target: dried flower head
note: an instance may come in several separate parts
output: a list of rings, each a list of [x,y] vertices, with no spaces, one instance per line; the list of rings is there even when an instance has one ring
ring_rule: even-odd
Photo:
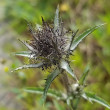
[[[25,53],[25,51],[22,55],[18,53],[19,54],[15,54],[17,55],[26,56],[28,52],[28,55],[31,55],[26,57],[29,57],[34,60],[34,64],[35,62],[36,64],[40,62],[42,62],[42,66],[40,66],[44,69],[45,68],[51,67],[53,65],[57,65],[57,66],[59,65],[59,61],[63,58],[68,54],[69,47],[68,40],[69,42],[69,37],[66,35],[71,32],[65,30],[63,26],[63,22],[62,21],[60,17],[59,19],[59,9],[57,8],[55,16],[54,23],[52,24],[50,24],[46,22],[45,21],[42,16],[42,26],[38,25],[36,25],[37,29],[36,31],[31,24],[28,24],[29,28],[30,31],[33,37],[33,38],[29,43],[25,42],[22,41],[30,51]],[[26,68],[28,67],[23,67]],[[20,69],[22,68],[17,68]]]
[[[33,37],[33,39],[28,42],[24,41],[24,42],[22,41],[29,50],[29,51],[24,52],[16,53],[16,55],[27,57],[33,60],[34,61],[34,65],[33,63],[26,65],[23,66],[16,69],[14,70],[29,68],[35,68],[42,67],[42,69],[44,69],[53,66],[51,65],[56,65],[56,67],[65,68],[67,69],[68,64],[64,62],[67,61],[68,63],[68,56],[72,53],[70,52],[74,51],[78,44],[87,36],[99,27],[103,25],[96,26],[86,31],[74,39],[75,36],[78,31],[78,30],[74,33],[71,34],[71,39],[69,40],[68,34],[70,34],[70,31],[66,31],[66,29],[64,29],[62,20],[61,19],[59,16],[59,7],[57,7],[55,15],[54,23],[52,24],[50,24],[44,21],[43,16],[42,19],[42,26],[36,24],[37,30],[30,24],[28,24],[29,26],[30,31]],[[71,70],[70,73],[71,75]]]
[[[42,67],[42,69],[48,68],[52,66],[53,64],[54,66],[56,65],[55,69],[48,76],[46,80],[44,90],[35,88],[30,88],[24,89],[28,92],[37,93],[37,91],[41,93],[43,92],[43,100],[45,101],[48,90],[52,82],[60,73],[64,73],[63,75],[64,75],[63,79],[65,80],[65,85],[67,92],[66,98],[64,98],[64,95],[53,92],[49,92],[55,95],[53,96],[68,103],[75,99],[76,100],[82,97],[87,100],[92,101],[92,100],[97,102],[109,108],[110,108],[109,104],[105,102],[105,101],[93,94],[85,92],[83,90],[85,86],[85,80],[89,70],[88,66],[79,80],[78,79],[76,75],[72,70],[69,63],[69,56],[75,49],[81,41],[95,30],[105,24],[103,24],[96,26],[93,27],[88,30],[85,31],[74,39],[75,36],[78,31],[78,30],[74,33],[71,34],[71,39],[68,45],[68,41],[69,39],[68,37],[68,33],[70,32],[65,31],[62,20],[59,17],[59,8],[57,8],[55,16],[54,23],[52,24],[50,24],[44,21],[43,16],[42,19],[42,26],[37,25],[37,30],[34,29],[32,25],[28,24],[29,26],[29,28],[33,37],[33,39],[28,42],[21,42],[30,50],[24,52],[16,53],[16,55],[27,57],[33,60],[35,62],[33,63],[19,67],[16,69],[15,70],[30,68],[37,68]],[[72,84],[72,86],[69,86],[69,84],[67,76],[66,77],[65,71],[67,72],[75,79],[76,83],[77,84]],[[75,108],[76,108],[76,103],[74,107],[72,103],[72,107]]]
[[[67,42],[66,33],[65,34],[63,28],[62,23],[61,23],[59,28],[55,29],[54,29],[52,25],[50,25],[46,22],[44,20],[42,16],[42,28],[38,29],[37,31],[33,31],[31,27],[30,29],[33,35],[34,39],[30,42],[29,46],[31,46],[32,47],[31,52],[34,56],[36,59],[36,61],[42,61],[45,67],[50,67],[51,65],[55,65],[59,63],[59,61],[62,57],[62,56],[66,54],[66,50],[65,47],[67,46]]]

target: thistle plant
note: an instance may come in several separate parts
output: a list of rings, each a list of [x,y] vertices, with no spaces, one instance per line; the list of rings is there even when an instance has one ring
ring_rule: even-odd
[[[31,24],[28,24],[29,26],[30,31],[33,37],[33,39],[27,42],[25,41],[21,41],[28,49],[28,51],[24,51],[19,53],[15,53],[15,55],[26,57],[34,61],[34,63],[27,64],[17,68],[16,70],[32,68],[41,68],[42,70],[54,67],[54,69],[49,75],[46,79],[44,90],[43,88],[31,87],[30,87],[23,89],[27,92],[41,94],[43,94],[43,100],[45,101],[47,95],[54,97],[59,100],[66,102],[70,107],[70,109],[76,110],[81,97],[91,102],[96,102],[110,109],[110,106],[106,101],[99,97],[94,94],[94,93],[86,91],[84,89],[86,86],[85,80],[87,75],[88,75],[89,70],[89,66],[88,65],[80,78],[77,78],[76,74],[75,74],[70,66],[70,63],[69,56],[73,55],[73,53],[76,48],[81,41],[90,34],[101,26],[103,25],[103,24],[96,26],[93,27],[85,31],[81,34],[76,36],[78,29],[76,32],[68,31],[64,28],[62,20],[60,17],[59,12],[59,7],[57,7],[53,24],[50,24],[45,21],[43,17],[42,18],[42,26],[38,25],[37,26],[36,25],[37,29],[36,31]],[[63,78],[65,83],[66,93],[61,93],[57,91],[49,89],[49,88],[51,84],[58,75],[62,75]],[[67,74],[70,74],[73,79],[75,82],[74,84],[70,84],[69,81]],[[68,34],[70,36],[71,34],[71,39],[69,36],[68,38]]]

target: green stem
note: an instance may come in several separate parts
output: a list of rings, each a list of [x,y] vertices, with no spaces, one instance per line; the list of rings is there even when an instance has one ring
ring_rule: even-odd
[[[74,107],[73,100],[71,100],[71,110],[74,110]]]
[[[77,110],[78,105],[80,100],[80,97],[75,99],[74,100],[73,106],[74,104],[73,110]]]

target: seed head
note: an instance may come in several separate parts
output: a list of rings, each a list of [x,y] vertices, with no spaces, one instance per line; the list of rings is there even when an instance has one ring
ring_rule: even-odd
[[[30,31],[33,37],[33,39],[28,42],[30,43],[24,42],[23,42],[28,48],[31,51],[29,51],[31,55],[31,57],[29,58],[33,59],[34,63],[36,64],[40,62],[42,62],[43,63],[42,68],[47,68],[53,66],[51,65],[56,65],[58,66],[60,62],[61,59],[65,57],[63,56],[67,56],[69,48],[69,43],[68,45],[69,37],[67,36],[70,32],[65,30],[63,26],[63,22],[62,21],[60,17],[59,19],[59,9],[57,8],[55,16],[54,23],[52,24],[47,23],[43,18],[42,16],[42,26],[38,25],[36,25],[37,29],[33,28],[34,27],[30,24],[28,24],[29,28]]]
[[[33,35],[34,39],[30,42],[29,47],[30,45],[33,49],[31,50],[32,54],[34,54],[35,59],[36,57],[36,61],[42,61],[44,63],[45,67],[46,67],[58,64],[60,59],[65,55],[66,55],[66,48],[65,48],[67,45],[67,40],[68,42],[66,35],[68,33],[64,32],[62,23],[61,22],[61,27],[55,30],[54,31],[54,27],[50,24],[50,25],[46,22],[44,20],[42,16],[42,28],[41,28],[36,31],[35,30],[33,31],[31,27],[30,29],[31,31],[34,36]]]

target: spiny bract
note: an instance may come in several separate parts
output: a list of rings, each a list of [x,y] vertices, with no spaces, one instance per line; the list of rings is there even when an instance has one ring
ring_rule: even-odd
[[[43,69],[46,68],[53,66],[51,65],[55,65],[59,66],[59,63],[62,58],[66,58],[64,57],[67,56],[69,52],[69,48],[70,44],[69,45],[70,38],[69,40],[68,34],[70,34],[70,31],[68,31],[65,29],[64,29],[62,20],[61,19],[60,17],[59,19],[59,8],[57,8],[55,16],[54,23],[52,24],[50,24],[44,21],[43,16],[42,19],[42,26],[38,25],[36,25],[37,29],[36,31],[31,24],[28,24],[29,26],[30,31],[33,37],[33,41],[32,39],[29,43],[21,41],[26,45],[26,46],[29,50],[29,52],[25,52],[24,51],[23,55],[19,54],[19,53],[15,55],[20,55],[26,57],[27,53],[28,53],[28,54],[27,58],[28,57],[34,60],[35,65],[36,64],[40,62],[42,62],[43,63],[39,66],[43,68]],[[29,68],[25,66],[26,67],[22,67],[25,68]],[[23,68],[18,68],[18,69],[22,69]]]

